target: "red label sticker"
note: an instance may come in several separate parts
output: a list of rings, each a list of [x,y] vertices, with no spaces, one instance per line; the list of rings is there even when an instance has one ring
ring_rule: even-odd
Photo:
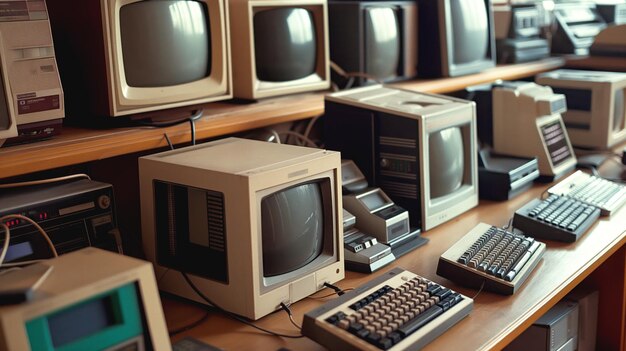
[[[60,108],[60,99],[59,95],[51,95],[53,96],[38,97],[18,100],[18,114],[25,114],[58,109]]]

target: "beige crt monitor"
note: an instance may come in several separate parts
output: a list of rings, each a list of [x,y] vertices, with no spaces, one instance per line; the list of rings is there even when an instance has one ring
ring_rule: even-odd
[[[541,74],[536,77],[536,83],[549,86],[555,91],[565,95],[567,99],[568,110],[562,115],[569,136],[573,145],[586,148],[606,149],[626,140],[626,73],[561,69]]]
[[[0,105],[0,146],[5,138],[18,136],[18,129],[28,140],[51,136],[59,133],[65,113],[63,92],[56,61],[52,35],[45,2],[41,1],[3,1],[0,17],[0,69],[2,77],[0,84],[2,98]]]
[[[53,268],[48,275],[35,291],[32,299],[20,304],[0,306],[0,351],[41,350],[88,350],[97,347],[102,350],[172,350],[152,266],[149,262],[90,247],[39,263]]]
[[[329,89],[330,85],[327,0],[229,0],[230,27],[232,38],[232,57],[234,96],[243,99],[255,99],[301,92]]]
[[[155,111],[199,105],[232,97],[230,56],[230,42],[227,5],[225,0],[189,0],[167,1],[135,0],[89,0],[81,1],[47,0],[55,37],[58,43],[58,57],[68,98],[68,115],[71,119],[89,123],[96,117],[116,117],[147,113],[161,115]]]
[[[560,177],[575,167],[576,159],[560,114],[566,110],[566,104],[565,97],[560,94],[554,94],[551,88],[527,82],[506,82],[493,87],[493,115],[494,151],[501,154],[524,157],[537,157],[540,175],[547,180],[552,180]]]
[[[139,167],[143,244],[147,258],[155,264],[161,290],[206,304],[180,273],[185,272],[201,292],[217,305],[231,312],[253,319],[258,319],[280,308],[281,301],[287,304],[300,300],[323,288],[323,283],[333,283],[344,278],[341,178],[341,161],[339,152],[235,138],[229,138],[140,158]]]

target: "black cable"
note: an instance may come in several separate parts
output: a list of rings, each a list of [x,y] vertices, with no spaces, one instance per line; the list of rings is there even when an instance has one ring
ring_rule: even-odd
[[[281,334],[258,326],[250,322],[244,318],[237,315],[224,309],[210,300],[206,295],[200,291],[190,279],[185,272],[180,272],[188,284],[200,298],[226,316],[261,331],[271,335],[280,337],[297,339],[298,338],[303,338],[303,335],[291,335]]]
[[[194,119],[190,117],[188,121],[189,121],[191,130],[191,139],[192,145],[196,145],[196,132],[195,123],[195,119]]]
[[[290,309],[284,302],[281,302],[280,305],[283,310],[287,312],[290,321],[297,329],[301,330],[302,328],[301,326],[296,323],[293,317],[292,311]]]
[[[326,287],[333,289],[337,295],[341,296],[342,295],[346,293],[343,290],[336,286],[327,282],[326,281],[323,285]]]
[[[209,311],[205,311],[205,313],[202,317],[195,321],[185,326],[175,329],[171,331],[167,330],[170,337],[180,333],[183,332],[190,330],[203,323],[207,320],[210,315]]]
[[[334,292],[330,294],[317,297],[310,296],[306,298],[318,300],[319,299],[324,299],[333,296],[337,295],[338,294]],[[345,288],[347,289],[342,289],[342,290],[344,293],[355,289],[353,288]]]
[[[170,150],[174,150],[174,147],[168,135],[166,134],[168,133],[164,133],[164,136],[170,148]]]

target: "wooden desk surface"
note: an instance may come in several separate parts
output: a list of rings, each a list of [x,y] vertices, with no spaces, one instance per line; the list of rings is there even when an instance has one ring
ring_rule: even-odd
[[[484,291],[475,298],[474,308],[470,315],[427,346],[424,350],[483,350],[500,349],[505,346],[577,285],[609,257],[626,244],[626,206],[609,218],[602,218],[584,235],[576,242],[571,244],[546,241],[548,247],[542,260],[516,295],[504,296]],[[430,242],[426,245],[400,258],[390,265],[371,275],[347,272],[347,278],[336,284],[342,288],[355,287],[396,266],[402,267],[437,282],[453,288],[470,297],[476,294],[476,290],[463,288],[436,275],[436,268],[439,256],[479,222],[500,226],[506,225],[515,210],[533,198],[540,196],[548,185],[535,185],[531,190],[507,202],[481,201],[478,207],[453,220],[423,234]],[[216,314],[212,314],[205,323],[183,334],[171,338],[174,342],[184,335],[192,336],[224,350],[276,350],[283,347],[293,350],[324,350],[321,346],[307,338],[297,339],[286,339],[263,334],[249,327]],[[203,314],[201,308],[165,298],[164,307],[169,328],[174,329],[192,322]],[[295,334],[300,333],[290,323],[286,314],[280,311],[259,320],[256,324],[280,333]],[[295,320],[301,323],[303,314],[321,304],[320,300],[308,298],[292,305]],[[325,289],[313,296],[322,296],[333,292]],[[614,308],[623,310],[623,305]]]

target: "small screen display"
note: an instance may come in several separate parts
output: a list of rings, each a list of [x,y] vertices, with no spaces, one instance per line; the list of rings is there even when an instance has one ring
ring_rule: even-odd
[[[541,127],[541,132],[552,163],[555,166],[563,162],[572,156],[567,140],[567,135],[561,125],[560,120]]]
[[[428,137],[429,153],[428,155],[429,165],[430,198],[434,199],[451,194],[462,186],[465,172],[465,146],[461,127],[451,127],[436,132],[430,133]]]
[[[109,327],[120,323],[116,319],[114,313],[114,306],[111,296],[107,296],[83,303],[53,315],[48,318],[49,330],[54,347],[59,347],[92,335]]]
[[[302,8],[285,7],[258,11],[253,17],[254,29],[254,43],[257,78],[262,81],[275,82],[284,82],[304,78],[316,72],[317,42],[315,24],[312,12]]]
[[[5,261],[8,262],[15,260],[32,255],[34,253],[33,248],[30,242],[23,242],[18,244],[10,245],[5,257]]]
[[[383,197],[379,190],[360,198],[360,201],[369,209],[367,210],[373,211],[378,209],[387,204],[388,204],[387,200]]]

